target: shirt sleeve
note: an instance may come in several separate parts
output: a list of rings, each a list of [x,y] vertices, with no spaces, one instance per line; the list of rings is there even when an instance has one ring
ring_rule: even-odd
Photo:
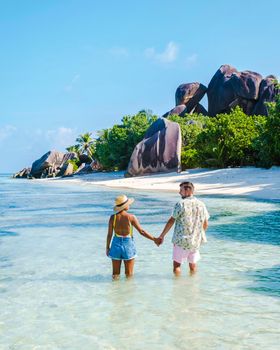
[[[204,203],[203,204],[203,208],[204,220],[207,220],[208,221],[210,217],[209,213]]]
[[[172,217],[175,219],[177,219],[181,211],[181,203],[179,202],[177,202],[174,207],[172,214]]]

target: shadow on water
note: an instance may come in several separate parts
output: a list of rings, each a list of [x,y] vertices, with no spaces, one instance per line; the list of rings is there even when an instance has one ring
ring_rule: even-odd
[[[252,278],[254,282],[253,286],[247,287],[247,290],[251,291],[251,292],[264,294],[266,295],[280,298],[280,265],[276,265],[276,266],[270,268],[260,269],[248,272],[247,275],[251,278]]]
[[[259,243],[265,244],[280,245],[280,211],[274,211],[270,212],[266,212],[261,215],[241,218],[238,218],[236,223],[232,222],[229,224],[218,224],[209,229],[209,233],[221,239],[235,240],[244,242]]]

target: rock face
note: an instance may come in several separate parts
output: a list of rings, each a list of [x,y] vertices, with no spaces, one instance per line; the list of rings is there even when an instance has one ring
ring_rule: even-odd
[[[211,116],[221,113],[229,113],[231,109],[238,105],[243,109],[246,114],[250,115],[254,114],[255,106],[258,103],[260,86],[262,81],[262,76],[256,72],[248,71],[238,72],[234,67],[227,65],[223,65],[218,70],[211,80],[209,84],[207,92],[208,98],[208,114]]]
[[[31,168],[26,168],[22,169],[22,170],[18,172],[13,175],[13,178],[28,178],[30,174]]]
[[[254,107],[253,114],[258,115],[266,115],[268,114],[268,110],[266,104],[266,102],[271,102],[275,101],[275,96],[280,93],[279,92],[274,83],[277,79],[275,76],[271,75],[262,80],[262,81],[260,85],[259,94],[259,98],[257,102]]]
[[[33,162],[30,173],[32,177],[39,178],[41,178],[44,174],[46,178],[49,175],[55,174],[58,168],[62,165],[63,159],[65,154],[61,152],[55,151],[50,151],[45,154],[39,159],[34,162]]]
[[[200,101],[206,93],[207,89],[204,85],[197,82],[193,82],[195,83],[182,84],[178,87],[175,94],[175,98],[176,106],[168,112],[161,116],[165,118],[171,115],[177,114],[183,117],[186,113],[189,114],[194,113],[194,112],[203,114],[207,113],[204,107],[199,104]]]
[[[176,106],[184,104],[186,107],[186,112],[184,113],[191,113],[195,108],[206,93],[207,89],[204,85],[197,82],[193,83],[183,84],[177,88],[175,95]]]
[[[181,133],[179,124],[167,120],[163,118],[160,118],[154,122],[147,131],[142,141],[138,143],[133,152],[127,170],[127,176],[135,176],[150,173],[161,172],[180,171],[181,141]]]
[[[186,105],[182,104],[183,105],[179,105],[175,107],[171,110],[163,115],[162,117],[165,118],[171,115],[177,114],[178,115],[183,116],[188,112],[185,112],[186,108]]]
[[[246,114],[251,115],[258,114],[267,115],[268,111],[265,103],[275,101],[276,96],[279,92],[274,83],[276,79],[275,75],[264,78],[259,74],[248,70],[240,72],[235,68],[229,65],[222,65],[212,78],[207,88],[203,85],[197,82],[193,83],[183,84],[178,87],[175,94],[176,106],[162,116],[165,117],[176,114],[183,117],[185,114],[200,113],[204,115],[214,116],[220,113],[229,113],[235,106],[240,106]],[[208,111],[199,103],[207,91],[208,101]]]
[[[60,177],[71,176],[77,173],[88,173],[101,170],[100,164],[95,160],[94,161],[86,155],[82,155],[78,156],[75,152],[68,152],[66,153],[54,151],[50,151],[45,154],[39,159],[32,163],[32,168],[25,168],[19,172],[13,175],[14,178],[39,178]],[[76,172],[74,172],[74,165],[68,160],[74,160],[77,165],[81,160],[85,160]]]

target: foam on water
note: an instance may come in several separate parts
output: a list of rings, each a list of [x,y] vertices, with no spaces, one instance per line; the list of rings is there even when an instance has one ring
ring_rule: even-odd
[[[185,266],[183,275],[179,278],[172,277],[171,249],[171,231],[160,249],[136,233],[135,238],[138,251],[134,279],[127,281],[123,278],[116,282],[111,282],[111,262],[105,255],[105,242],[107,231],[107,223],[115,197],[120,191],[106,188],[70,183],[12,180],[0,176],[0,349],[7,349],[223,349],[279,349],[280,283],[279,245],[280,241],[280,204],[276,202],[258,201],[243,198],[203,197],[211,214],[208,242],[201,250],[202,257],[197,275],[190,277]],[[175,194],[126,191],[127,195],[133,196],[136,200],[132,210],[138,217],[145,228],[155,235],[160,233],[173,205],[179,197]]]

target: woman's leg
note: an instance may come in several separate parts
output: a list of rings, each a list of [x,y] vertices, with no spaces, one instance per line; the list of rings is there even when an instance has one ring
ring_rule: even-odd
[[[112,277],[114,280],[119,279],[121,267],[121,260],[116,260],[112,259],[112,268],[113,270]]]
[[[125,268],[125,273],[127,278],[129,278],[133,276],[134,268],[134,263],[135,259],[132,259],[128,260],[124,260]]]

